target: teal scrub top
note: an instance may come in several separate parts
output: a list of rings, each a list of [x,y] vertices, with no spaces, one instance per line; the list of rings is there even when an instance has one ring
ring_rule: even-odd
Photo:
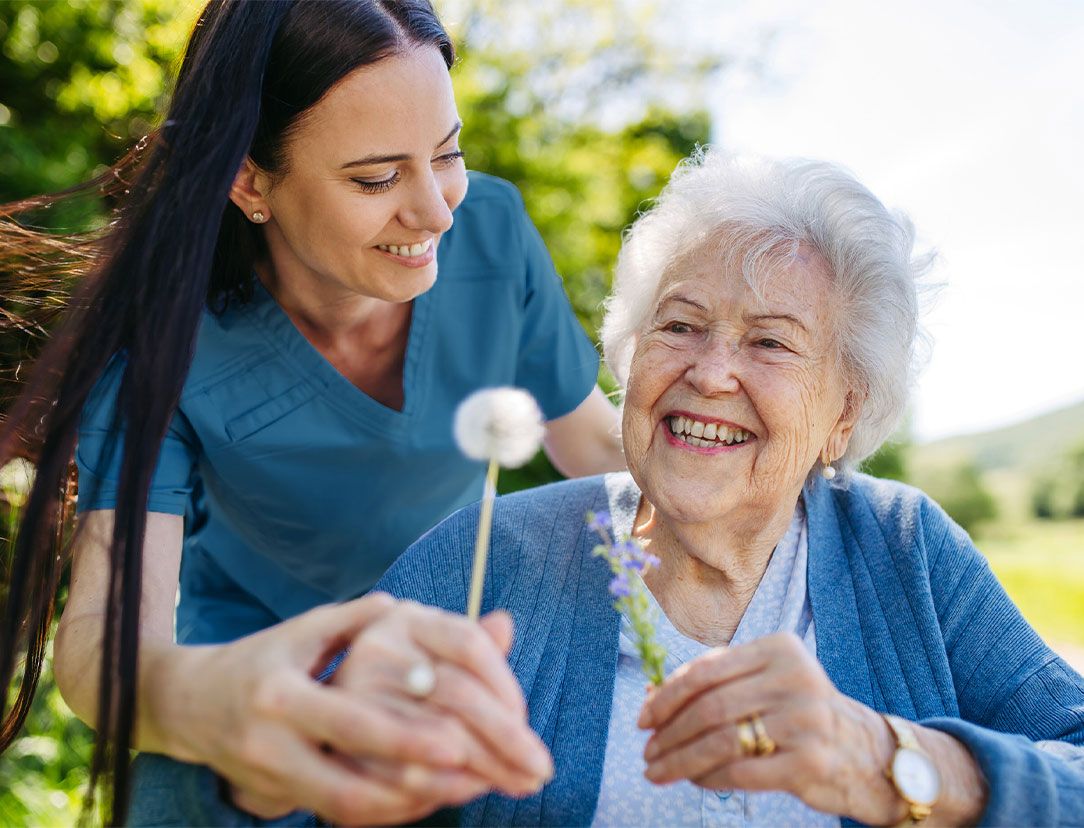
[[[203,318],[192,363],[177,410],[164,441],[149,495],[148,510],[185,516],[177,626],[177,641],[204,644],[233,640],[324,603],[350,598],[366,592],[408,545],[450,513],[481,497],[484,465],[463,458],[452,436],[452,418],[458,402],[478,388],[508,385],[524,387],[536,397],[547,420],[570,413],[589,395],[597,379],[598,354],[574,315],[542,241],[512,184],[472,172],[468,191],[439,247],[436,286],[414,301],[403,375],[405,401],[401,412],[377,403],[340,374],[306,339],[261,285],[252,301]],[[92,392],[82,416],[76,457],[79,473],[79,511],[114,508],[121,450],[111,451],[115,402],[124,364],[117,358]],[[468,578],[467,573],[449,570],[448,578]]]

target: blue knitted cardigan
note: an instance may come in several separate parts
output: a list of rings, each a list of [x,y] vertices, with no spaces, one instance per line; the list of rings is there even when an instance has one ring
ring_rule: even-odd
[[[817,632],[817,657],[838,690],[876,710],[893,713],[954,735],[972,751],[990,785],[983,825],[1084,825],[1084,680],[1044,644],[1012,603],[967,535],[921,492],[901,484],[855,475],[843,485],[817,480],[806,489],[809,552],[808,589]],[[618,616],[612,607],[607,564],[589,554],[597,539],[584,527],[584,512],[608,508],[603,476],[565,482],[497,499],[483,609],[506,608],[515,619],[516,639],[509,660],[528,700],[530,723],[553,752],[556,776],[539,794],[519,801],[493,793],[458,809],[438,812],[429,823],[474,825],[590,825],[601,782],[618,648]],[[407,550],[376,588],[460,613],[465,607],[478,505],[454,514]],[[261,824],[220,801],[213,776],[206,770],[147,754],[138,759],[132,824]],[[278,823],[299,825],[299,814]]]

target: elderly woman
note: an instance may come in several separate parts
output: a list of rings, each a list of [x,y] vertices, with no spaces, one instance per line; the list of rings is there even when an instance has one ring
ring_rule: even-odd
[[[636,223],[625,242],[603,332],[606,357],[624,387],[623,437],[629,473],[568,482],[502,498],[497,503],[484,608],[506,608],[517,626],[509,661],[525,692],[531,724],[553,752],[556,776],[540,793],[520,801],[493,794],[437,817],[472,825],[782,824],[899,823],[1081,824],[1084,808],[1084,681],[1043,643],[1014,607],[967,536],[934,503],[912,488],[859,475],[854,468],[888,437],[904,408],[912,373],[917,314],[912,228],[839,168],[817,162],[741,162],[708,151],[679,169],[656,206]],[[609,568],[589,553],[597,538],[583,526],[585,512],[609,510],[615,534],[637,537],[661,563],[644,576],[658,611],[657,634],[668,652],[666,682],[646,698],[629,624],[613,610]],[[462,610],[478,513],[474,507],[456,514],[417,542],[390,570],[378,588],[450,610]],[[336,678],[346,688],[388,681],[347,657]],[[430,705],[450,705],[438,668]]]

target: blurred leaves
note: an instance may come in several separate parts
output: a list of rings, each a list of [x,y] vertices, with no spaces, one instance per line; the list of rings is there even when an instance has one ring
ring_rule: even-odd
[[[150,130],[175,60],[184,44],[196,8],[181,0],[141,0],[132,3],[115,0],[74,0],[42,2],[35,0],[4,0],[0,9],[0,202],[66,188],[90,177],[95,170],[118,159],[133,142]]]
[[[1033,515],[1040,519],[1057,519],[1084,518],[1084,443],[1069,450],[1065,456],[1045,470],[1033,481],[1031,493],[1031,506]]]
[[[680,39],[659,39],[669,8],[659,0],[614,0],[606,4],[578,0],[517,4],[485,0],[437,0],[436,5],[460,48],[460,63],[452,72],[465,125],[463,139],[469,166],[517,183],[562,276],[576,312],[592,337],[596,331],[623,229],[658,192],[679,160],[709,136],[709,119],[701,107],[702,85],[725,61],[724,56],[695,52]],[[68,188],[102,171],[156,124],[187,34],[202,4],[196,0],[6,0],[0,4],[0,203]],[[24,734],[0,759],[0,825],[69,825],[76,819],[90,755],[91,733],[66,710],[47,668]],[[72,230],[101,219],[101,203],[66,206],[33,220],[52,228]],[[507,488],[538,484],[559,477],[541,454]],[[18,356],[27,350],[24,342],[4,342],[0,350]],[[13,522],[9,520],[2,556],[9,561]]]

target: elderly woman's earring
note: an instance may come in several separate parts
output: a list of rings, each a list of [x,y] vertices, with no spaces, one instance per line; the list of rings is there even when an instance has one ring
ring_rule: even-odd
[[[825,455],[821,456],[822,463],[821,474],[824,479],[831,480],[835,477],[837,473],[835,468],[831,464],[831,459]]]
[[[267,220],[265,214],[261,211],[257,210],[251,214],[251,218],[254,223],[263,223]]]

